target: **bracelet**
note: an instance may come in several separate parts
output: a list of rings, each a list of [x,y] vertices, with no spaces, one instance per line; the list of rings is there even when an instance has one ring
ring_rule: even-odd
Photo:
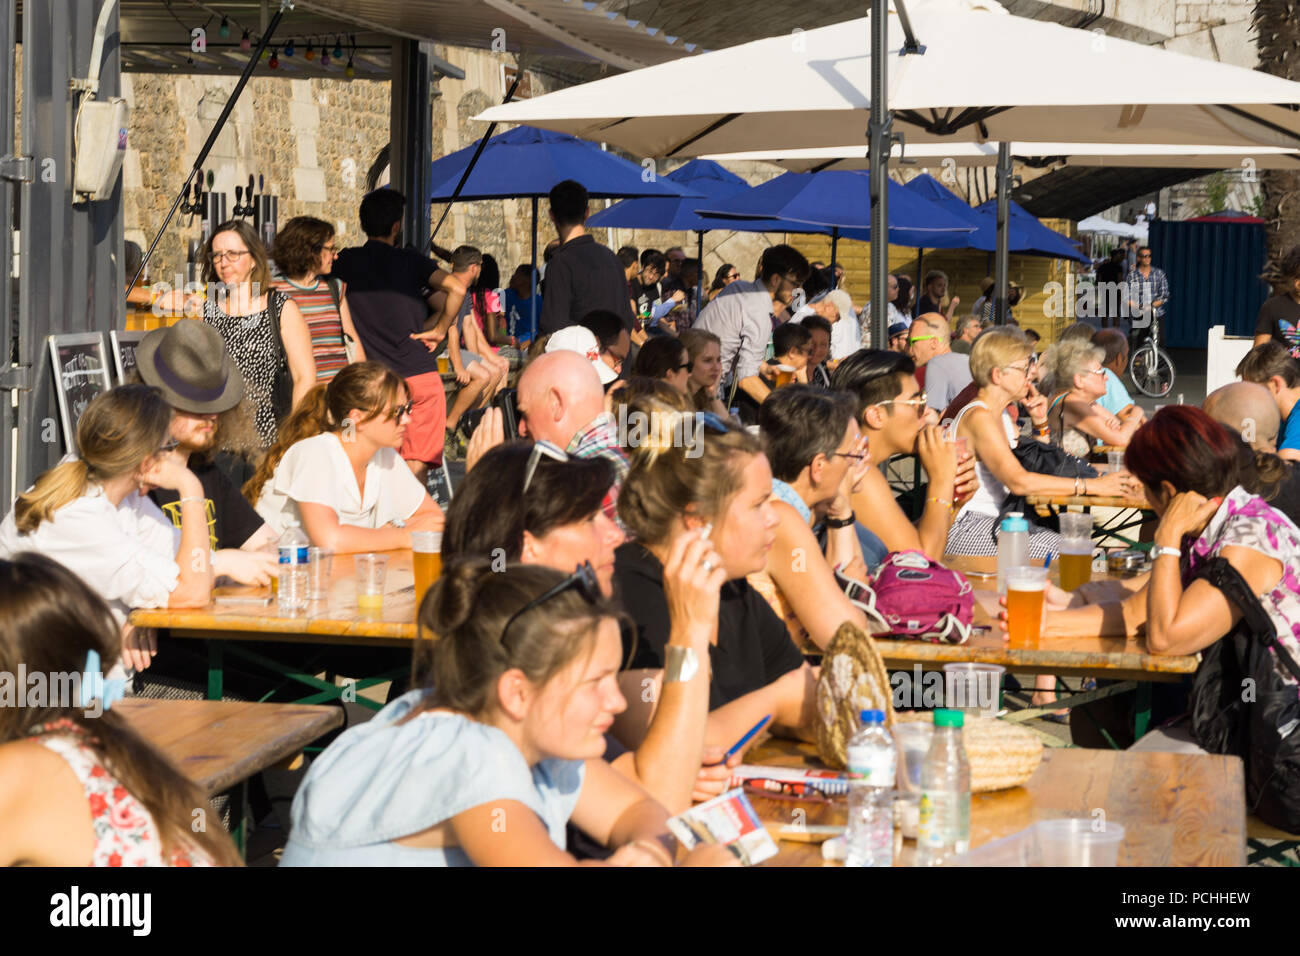
[[[823,522],[826,528],[831,529],[841,529],[849,527],[855,523],[855,517],[851,512],[847,517],[841,518],[835,518],[828,515]]]
[[[1181,549],[1166,546],[1162,546],[1155,549],[1155,553],[1154,557],[1167,556],[1171,556],[1181,560]]]
[[[189,496],[179,498],[178,504],[183,505],[189,502],[205,502],[206,500],[204,496]]]
[[[935,497],[931,497],[927,498],[927,502],[933,502],[944,506],[950,510],[952,510],[954,506],[953,502],[945,498]]]
[[[1074,486],[1074,490],[1073,492],[1075,497],[1080,496],[1080,480],[1077,476],[1073,478]]]

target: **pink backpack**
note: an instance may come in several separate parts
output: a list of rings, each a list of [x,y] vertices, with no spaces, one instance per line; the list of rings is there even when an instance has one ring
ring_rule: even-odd
[[[971,585],[964,575],[935,563],[919,551],[901,551],[890,554],[882,564],[870,588],[857,584],[849,596],[868,616],[873,634],[926,640],[941,643],[962,644],[970,637],[974,602]]]

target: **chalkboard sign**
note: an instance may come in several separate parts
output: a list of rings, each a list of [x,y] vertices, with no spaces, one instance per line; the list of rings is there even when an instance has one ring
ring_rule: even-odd
[[[122,331],[114,330],[110,332],[117,384],[125,384],[128,376],[136,369],[136,352],[138,344],[148,332],[142,331]]]
[[[79,418],[93,399],[112,387],[103,336],[97,333],[86,333],[50,336],[49,341],[57,400],[66,449],[72,451],[76,449],[75,435]]]

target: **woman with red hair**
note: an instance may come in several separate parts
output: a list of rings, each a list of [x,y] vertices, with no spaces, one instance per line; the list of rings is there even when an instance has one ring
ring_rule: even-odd
[[[1135,433],[1125,455],[1125,465],[1144,485],[1149,503],[1160,519],[1154,538],[1152,572],[1127,583],[1137,589],[1121,602],[1097,604],[1049,614],[1047,634],[1127,634],[1145,622],[1147,649],[1153,654],[1192,655],[1206,649],[1229,633],[1243,617],[1243,610],[1198,574],[1212,558],[1221,557],[1244,579],[1261,604],[1283,648],[1300,662],[1300,530],[1290,519],[1240,485],[1237,447],[1223,428],[1198,407],[1180,405],[1164,407]],[[1157,731],[1143,749],[1169,749],[1168,744],[1181,743],[1180,749],[1197,749],[1185,724]],[[1300,693],[1296,679],[1277,656],[1277,673]]]

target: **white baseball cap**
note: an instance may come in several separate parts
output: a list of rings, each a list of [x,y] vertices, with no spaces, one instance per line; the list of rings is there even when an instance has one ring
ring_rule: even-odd
[[[566,350],[585,355],[593,364],[602,385],[607,385],[618,378],[618,373],[601,359],[599,342],[593,332],[582,326],[575,325],[564,328],[552,334],[545,348],[546,353]]]

